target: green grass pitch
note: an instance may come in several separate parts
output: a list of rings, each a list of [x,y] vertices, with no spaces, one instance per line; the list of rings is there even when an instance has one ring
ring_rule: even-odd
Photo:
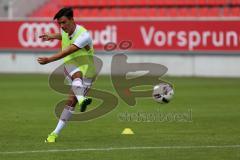
[[[167,77],[166,79],[175,84],[175,97],[169,104],[163,105],[157,103],[150,99],[138,99],[137,103],[135,107],[130,107],[120,99],[117,108],[110,113],[104,116],[88,122],[70,122],[62,132],[56,144],[45,144],[44,140],[49,133],[56,127],[57,120],[54,114],[54,105],[66,96],[57,93],[48,87],[48,75],[42,75],[0,74],[0,160],[31,160],[35,159],[40,160],[53,160],[51,159],[64,160],[69,159],[73,160],[86,159],[90,160],[101,159],[117,160],[130,159],[147,160],[145,159],[184,160],[200,160],[204,159],[215,160],[233,160],[240,159],[240,79],[236,78],[185,78]],[[175,114],[189,116],[188,119],[179,119],[158,121],[150,118],[149,121],[138,121],[135,119],[122,119],[121,116],[125,114],[133,115],[140,112],[149,115],[157,112],[163,114]],[[111,92],[116,95],[112,85],[111,85],[109,76],[100,76],[94,87]],[[123,128],[130,128],[134,131],[135,135],[121,135]],[[91,107],[99,103],[95,100]]]

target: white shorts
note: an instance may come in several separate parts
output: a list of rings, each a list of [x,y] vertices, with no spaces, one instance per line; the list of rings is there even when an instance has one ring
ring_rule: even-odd
[[[64,67],[64,71],[65,77],[66,75],[65,81],[64,83],[68,85],[71,85],[72,83],[72,77],[75,73],[80,71],[79,68],[74,65],[72,65],[66,64]],[[85,77],[81,78],[83,82],[83,85],[87,87],[88,88],[90,88],[93,82],[93,79],[87,78],[83,78]]]

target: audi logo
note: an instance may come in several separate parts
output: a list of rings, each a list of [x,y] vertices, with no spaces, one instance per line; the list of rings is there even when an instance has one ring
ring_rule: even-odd
[[[54,47],[58,44],[58,40],[46,41],[41,41],[43,40],[37,37],[41,35],[44,33],[55,33],[59,32],[59,30],[57,26],[55,24],[51,23],[24,23],[19,27],[18,34],[18,38],[21,45],[25,47]]]

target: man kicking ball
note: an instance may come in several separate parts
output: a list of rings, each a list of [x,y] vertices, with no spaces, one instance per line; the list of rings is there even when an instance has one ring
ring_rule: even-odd
[[[46,33],[39,37],[44,41],[56,39],[61,40],[62,44],[62,50],[59,52],[49,57],[40,57],[36,60],[41,64],[45,64],[64,58],[64,72],[68,78],[72,87],[71,88],[66,105],[61,115],[58,123],[54,131],[50,133],[45,141],[46,143],[50,143],[55,142],[60,132],[66,124],[69,119],[74,111],[77,101],[80,105],[80,111],[84,112],[89,104],[92,102],[92,99],[84,97],[90,88],[94,80],[95,74],[95,67],[93,59],[94,52],[92,40],[89,33],[85,28],[81,26],[76,24],[73,17],[73,10],[70,8],[63,8],[58,11],[54,17],[61,29],[61,33],[51,34]],[[83,62],[88,65],[80,65],[82,61]]]

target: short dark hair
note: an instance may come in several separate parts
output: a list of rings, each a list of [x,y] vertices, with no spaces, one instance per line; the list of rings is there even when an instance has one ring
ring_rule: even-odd
[[[73,18],[73,11],[71,7],[65,7],[61,9],[55,14],[55,15],[53,19],[56,20],[54,19],[58,19],[64,16],[65,16],[70,19],[71,18]]]

